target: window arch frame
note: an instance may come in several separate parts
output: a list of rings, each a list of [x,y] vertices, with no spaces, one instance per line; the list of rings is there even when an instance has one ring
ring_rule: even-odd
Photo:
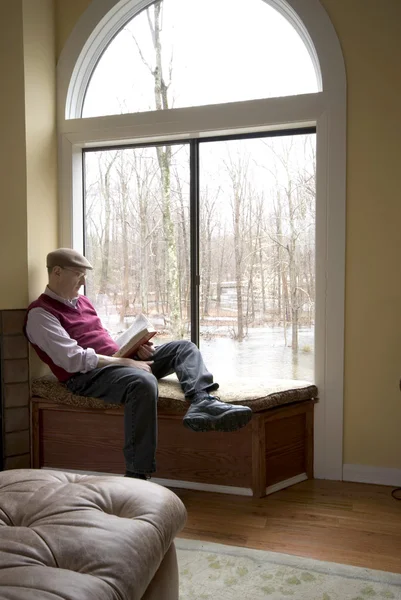
[[[92,73],[105,50],[124,25],[148,6],[152,4],[155,0],[125,0],[116,4],[99,23],[89,36],[82,51],[74,62],[66,94],[66,101],[64,107],[66,119],[72,119],[81,118],[86,92]],[[279,0],[262,0],[280,13],[293,27],[297,31],[307,50],[315,70],[318,91],[322,91],[323,87],[319,59],[310,35],[297,14],[290,5]]]
[[[316,309],[315,332],[315,381],[319,391],[319,400],[315,408],[315,478],[339,480],[343,479],[343,414],[345,277],[346,187],[346,76],[341,48],[333,26],[319,0],[263,0],[282,14],[295,28],[305,43],[318,75],[319,91],[315,93],[241,102],[101,117],[81,118],[86,86],[101,54],[119,29],[142,9],[151,4],[153,0],[92,0],[71,34],[61,54],[57,69],[58,101],[60,236],[61,245],[82,249],[83,237],[82,190],[82,149],[99,145],[158,141],[267,130],[315,125],[317,130],[316,139],[317,182],[316,195]]]

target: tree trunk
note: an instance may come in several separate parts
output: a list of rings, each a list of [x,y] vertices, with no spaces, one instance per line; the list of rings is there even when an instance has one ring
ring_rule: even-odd
[[[282,245],[283,241],[282,224],[282,209],[280,193],[277,193],[276,199],[275,214],[276,235],[277,239],[276,249],[277,257],[277,280],[278,302],[278,309],[279,321],[283,321],[284,333],[284,337],[285,345],[287,345],[287,327],[288,317],[287,313],[288,309],[288,294],[287,279],[283,262],[283,249]]]
[[[202,245],[203,251],[203,258],[204,262],[203,269],[203,316],[209,316],[209,308],[211,284],[212,254],[212,243],[213,221],[213,217],[214,201],[210,202],[208,198],[205,198],[204,207],[204,221],[205,229],[203,237],[204,241]]]
[[[179,297],[179,282],[177,253],[174,228],[171,212],[171,146],[157,146],[156,149],[158,162],[161,174],[162,205],[164,238],[166,249],[167,266],[166,288],[173,336],[181,335]],[[160,39],[161,25],[160,19],[162,1],[154,3],[154,23],[151,22],[150,9],[148,9],[148,18],[151,29],[155,55],[155,67],[153,72],[155,101],[157,110],[165,110],[169,108],[167,93],[168,87],[165,83],[163,75],[161,37]]]
[[[176,180],[181,213],[180,215],[182,231],[183,254],[184,268],[181,272],[182,297],[184,301],[185,311],[184,319],[188,320],[190,313],[190,309],[189,305],[190,301],[190,254],[186,215],[182,190],[180,181],[177,174]]]
[[[121,221],[122,233],[123,255],[123,281],[122,296],[120,310],[120,322],[123,322],[128,310],[129,304],[129,264],[128,241],[128,229],[127,225],[128,219],[127,209],[128,199],[128,187],[126,179],[126,175],[124,172],[124,159],[122,159],[121,178],[120,176],[121,188],[120,192],[121,196]]]
[[[107,294],[110,253],[110,237],[111,215],[111,208],[110,173],[113,165],[118,155],[117,151],[108,165],[104,174],[102,172],[101,166],[99,161],[99,176],[101,184],[101,193],[104,200],[105,210],[105,221],[104,236],[101,251],[101,270],[99,290],[99,294]]]
[[[260,234],[258,239],[259,253],[259,264],[261,280],[261,286],[262,308],[262,315],[263,321],[265,320],[266,312],[266,304],[265,285],[264,268],[263,259],[262,244],[261,237]]]
[[[235,259],[236,286],[237,306],[237,318],[238,326],[237,337],[238,341],[242,341],[244,338],[243,305],[242,286],[242,272],[241,231],[240,214],[241,200],[238,188],[234,190],[234,237]]]
[[[284,337],[284,341],[286,347],[287,345],[287,335],[288,313],[288,308],[289,304],[287,279],[285,271],[281,266],[282,294],[283,302],[282,300],[283,313],[282,320],[283,318]]]
[[[209,303],[210,299],[211,279],[211,236],[210,225],[209,223],[206,239],[206,243],[207,245],[205,255],[206,261],[206,265],[204,277],[205,278],[204,287],[204,315],[207,316],[209,315]]]
[[[149,280],[148,266],[147,231],[147,214],[146,199],[140,194],[139,216],[140,222],[140,257],[139,261],[140,265],[140,274],[139,278],[140,282],[140,299],[142,312],[149,314],[148,299],[149,294],[148,291],[148,278]]]
[[[294,351],[298,351],[298,329],[299,325],[298,320],[298,314],[299,310],[298,303],[298,275],[295,260],[296,262],[296,234],[294,216],[294,210],[292,194],[292,181],[288,181],[287,198],[289,210],[290,236],[290,241],[287,247],[288,252],[289,270],[290,295],[291,307],[292,337],[292,348]]]
[[[216,311],[218,317],[220,313],[221,302],[222,284],[222,279],[225,257],[225,250],[226,232],[224,231],[222,240],[222,245],[220,255],[220,259],[218,262],[218,266],[216,286]]]

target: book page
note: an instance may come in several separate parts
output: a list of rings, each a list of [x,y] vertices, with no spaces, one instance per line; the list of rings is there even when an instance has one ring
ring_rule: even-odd
[[[124,346],[133,338],[137,336],[141,331],[150,330],[152,331],[154,329],[152,325],[148,319],[141,313],[136,317],[134,321],[127,330],[120,334],[115,340],[115,341],[120,349]]]

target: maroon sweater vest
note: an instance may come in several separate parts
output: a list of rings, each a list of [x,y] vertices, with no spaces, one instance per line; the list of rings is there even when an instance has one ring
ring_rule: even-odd
[[[61,325],[67,332],[71,338],[77,341],[78,345],[85,349],[92,348],[98,354],[111,356],[118,350],[118,346],[104,328],[91,302],[84,296],[79,296],[77,303],[76,308],[70,307],[61,302],[52,298],[46,294],[42,294],[38,299],[29,305],[25,320],[24,333],[29,311],[34,308],[41,308],[50,313],[58,319]],[[48,355],[33,343],[32,345],[40,359],[48,365],[59,381],[63,382],[69,379],[73,374],[56,365]]]

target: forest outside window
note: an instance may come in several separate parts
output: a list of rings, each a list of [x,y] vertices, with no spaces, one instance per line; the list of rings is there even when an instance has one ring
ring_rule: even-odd
[[[138,312],[143,312],[159,331],[156,343],[182,338],[198,341],[206,360],[220,376],[228,379],[237,376],[313,380],[315,293],[315,132],[311,129],[298,131],[167,144],[85,151],[85,253],[96,268],[88,277],[87,292],[109,329],[116,333],[127,327]]]

